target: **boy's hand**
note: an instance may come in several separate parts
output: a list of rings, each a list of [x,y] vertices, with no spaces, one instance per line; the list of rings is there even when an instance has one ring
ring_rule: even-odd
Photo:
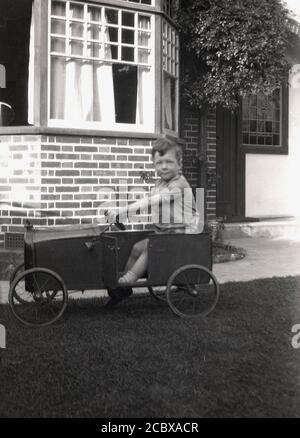
[[[106,214],[107,219],[108,223],[112,224],[116,222],[116,218],[118,214],[118,211],[114,210],[108,210]]]

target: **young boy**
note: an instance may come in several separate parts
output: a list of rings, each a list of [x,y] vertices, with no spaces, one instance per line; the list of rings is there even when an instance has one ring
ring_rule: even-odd
[[[110,223],[115,222],[117,216],[119,216],[121,223],[123,214],[134,213],[139,209],[144,209],[150,206],[153,225],[155,233],[195,233],[199,232],[197,228],[199,218],[191,188],[184,176],[181,175],[182,161],[182,148],[180,143],[175,140],[167,138],[163,138],[156,141],[153,146],[152,152],[152,156],[154,167],[159,178],[149,196],[116,211],[110,210],[107,216]],[[148,260],[148,239],[144,239],[134,245],[131,253],[125,268],[125,273],[119,280],[120,289],[110,290],[109,294],[111,298],[106,307],[112,307],[124,298],[132,293],[131,287],[126,286],[135,282],[147,272]]]

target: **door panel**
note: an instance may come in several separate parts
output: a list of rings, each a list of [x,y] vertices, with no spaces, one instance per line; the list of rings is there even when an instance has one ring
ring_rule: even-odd
[[[240,158],[238,143],[239,136],[238,133],[238,118],[237,114],[231,112],[231,111],[219,108],[217,111],[217,170],[217,217],[223,217],[227,220],[242,214],[242,202],[240,202],[238,194],[240,193],[239,181],[241,174],[242,164],[239,170]]]

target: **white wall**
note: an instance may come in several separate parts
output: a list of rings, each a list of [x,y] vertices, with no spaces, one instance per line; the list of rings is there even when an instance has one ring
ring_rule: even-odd
[[[294,71],[291,75],[291,79],[289,110],[289,155],[285,156],[253,154],[247,154],[246,159],[246,215],[252,217],[275,216],[287,215],[296,216],[300,216],[300,54],[294,51],[292,57],[295,63],[298,62],[299,70],[298,74]],[[297,15],[294,18],[300,22],[300,0],[284,0],[285,5]]]
[[[287,8],[289,9],[295,13],[297,17],[297,19],[300,19],[300,1],[298,0],[284,0],[283,3],[285,3]]]
[[[296,216],[300,216],[300,75],[299,80],[290,88],[289,135],[289,155],[284,156],[251,154],[247,154],[246,159],[246,215],[252,217],[289,215]]]

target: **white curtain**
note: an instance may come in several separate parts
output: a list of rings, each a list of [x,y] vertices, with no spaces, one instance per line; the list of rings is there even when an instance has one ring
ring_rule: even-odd
[[[32,8],[31,22],[30,31],[29,54],[29,62],[28,85],[28,124],[34,124],[34,75],[35,53],[35,34],[34,11],[34,3],[33,1]]]
[[[171,78],[166,74],[164,74],[164,103],[165,123],[165,128],[169,129],[173,129],[172,104],[171,91],[172,88],[171,85]]]
[[[113,83],[112,65],[105,63],[100,64],[97,62],[87,61],[76,59],[65,60],[64,58],[53,57],[51,64],[51,118],[66,120],[72,124],[76,124],[88,121],[108,123],[112,124],[115,120],[115,103]],[[108,31],[106,33],[105,41],[109,41]]]
[[[151,71],[142,67],[138,67],[137,82],[137,100],[136,123],[138,124],[147,126],[151,126],[152,120],[152,115],[153,111],[150,110],[149,105],[153,98],[153,90],[149,85],[151,82]]]
[[[73,59],[66,60],[64,57],[52,57],[51,64],[51,119],[57,119],[64,120],[73,125],[88,121],[95,122],[100,122],[109,127],[115,122],[115,101],[112,65],[106,62],[101,64],[96,62]],[[152,70],[138,67],[137,78],[137,98],[136,123],[142,125],[151,126],[153,117],[152,113],[149,109],[149,102],[153,101],[152,88],[148,86],[151,81]],[[167,94],[169,101],[168,105],[169,109],[170,126],[172,126],[171,95],[171,84],[169,80],[169,90]],[[106,57],[111,57],[109,46],[106,46]],[[104,43],[110,42],[107,30]]]

